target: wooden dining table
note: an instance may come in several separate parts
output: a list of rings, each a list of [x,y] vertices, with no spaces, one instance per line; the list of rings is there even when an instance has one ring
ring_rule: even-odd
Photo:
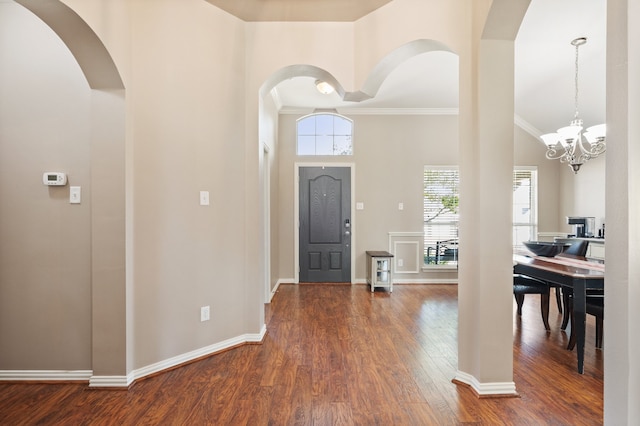
[[[551,258],[531,255],[514,254],[514,273],[523,274],[572,289],[573,293],[573,306],[572,331],[576,336],[577,364],[578,373],[584,374],[584,355],[586,312],[586,295],[588,290],[604,290],[604,278],[605,274],[604,263],[592,261],[584,257],[561,254]]]

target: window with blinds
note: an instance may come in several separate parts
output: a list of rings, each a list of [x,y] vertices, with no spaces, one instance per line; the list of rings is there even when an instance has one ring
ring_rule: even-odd
[[[518,168],[514,170],[513,179],[513,242],[514,248],[522,246],[523,241],[536,240],[538,223],[537,222],[537,170],[534,168]]]
[[[424,218],[424,263],[428,265],[457,265],[458,257],[458,231],[459,213],[458,209],[459,199],[459,173],[457,168],[442,168],[426,166],[424,170],[423,186],[424,190],[423,204]]]
[[[458,257],[459,187],[459,174],[457,168],[425,166],[423,182],[424,192],[423,204],[424,208],[424,264],[429,265],[457,265]],[[532,168],[517,167],[513,173],[513,247],[522,246],[523,241],[535,240],[537,235],[537,170]]]

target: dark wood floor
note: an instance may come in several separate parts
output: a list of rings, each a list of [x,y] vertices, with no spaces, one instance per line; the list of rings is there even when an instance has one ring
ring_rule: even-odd
[[[372,294],[365,285],[281,285],[267,311],[268,332],[263,344],[242,346],[137,382],[127,391],[93,390],[82,384],[0,384],[0,425],[404,425],[449,425],[470,424],[493,425],[602,425],[603,411],[603,352],[594,348],[594,327],[592,317],[588,321],[585,375],[577,375],[575,353],[565,349],[569,336],[559,330],[561,319],[554,305],[551,310],[551,332],[545,332],[540,316],[538,296],[526,296],[522,320],[514,316],[514,378],[520,398],[478,399],[468,387],[454,385],[451,381],[457,370],[457,285],[396,285],[392,294],[379,290]]]

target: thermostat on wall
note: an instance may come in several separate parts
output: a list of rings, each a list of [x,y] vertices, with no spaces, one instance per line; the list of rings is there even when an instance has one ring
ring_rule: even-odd
[[[67,181],[67,177],[65,173],[61,172],[45,172],[43,175],[43,184],[47,185],[56,186],[62,186],[66,185]]]

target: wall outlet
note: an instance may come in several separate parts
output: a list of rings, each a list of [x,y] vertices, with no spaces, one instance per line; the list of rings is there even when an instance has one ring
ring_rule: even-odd
[[[200,318],[201,322],[207,321],[210,320],[210,306],[203,306],[205,307],[201,307],[201,313]]]
[[[403,259],[398,259],[397,261],[398,267],[403,267]]]

